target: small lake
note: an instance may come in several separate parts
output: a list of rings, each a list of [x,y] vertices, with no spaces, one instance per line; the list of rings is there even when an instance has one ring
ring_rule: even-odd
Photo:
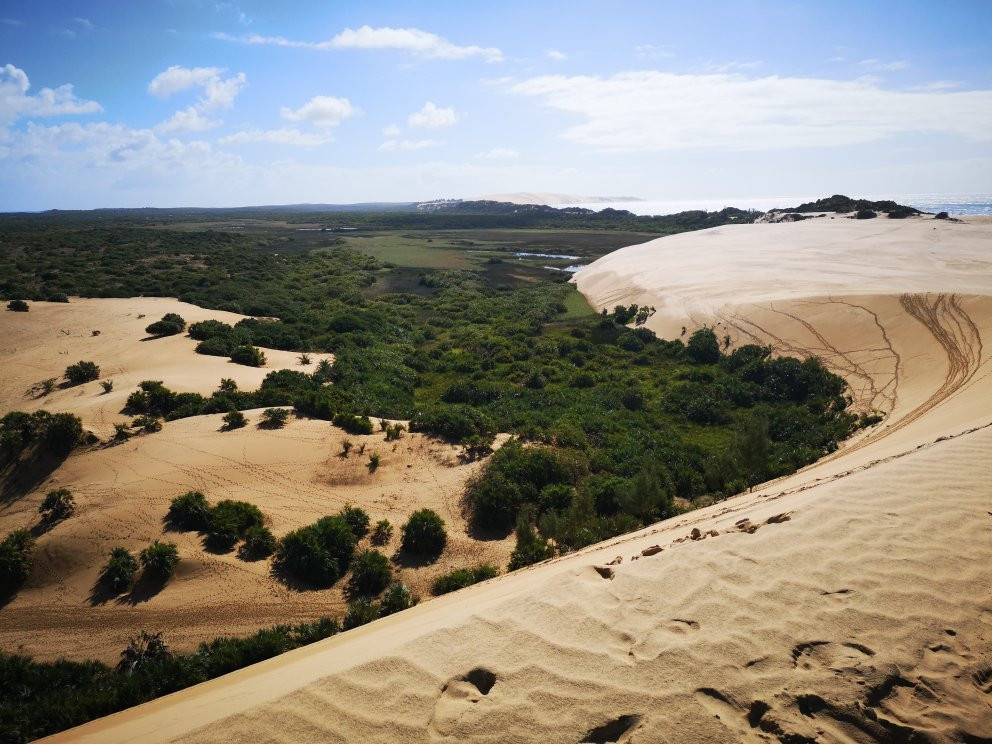
[[[527,252],[514,252],[513,255],[519,258],[529,257],[551,259],[573,260],[581,258],[579,257],[581,256],[561,254],[535,253]]]

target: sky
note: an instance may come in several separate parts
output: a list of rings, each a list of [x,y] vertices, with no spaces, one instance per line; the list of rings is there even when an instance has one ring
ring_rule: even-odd
[[[414,201],[524,191],[654,199],[757,198],[782,195],[851,195],[992,193],[992,0],[925,2],[628,1],[376,2],[207,2],[203,0],[51,2],[0,0],[0,211],[24,210]]]

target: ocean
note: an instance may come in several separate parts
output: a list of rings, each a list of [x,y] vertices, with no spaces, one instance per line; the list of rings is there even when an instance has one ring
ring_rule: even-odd
[[[555,205],[561,207],[581,207],[598,210],[606,208],[623,209],[639,215],[665,215],[691,210],[718,211],[726,207],[764,211],[774,208],[787,208],[818,199],[820,196],[788,196],[753,198],[728,198],[656,201],[650,200],[623,202],[605,202],[581,204]],[[992,194],[889,194],[863,197],[872,200],[888,199],[931,213],[945,211],[952,215],[992,215]]]

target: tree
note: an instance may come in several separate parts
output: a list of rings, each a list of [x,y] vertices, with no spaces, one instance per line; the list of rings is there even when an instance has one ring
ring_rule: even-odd
[[[75,415],[68,413],[57,413],[46,416],[42,425],[42,434],[43,440],[49,450],[58,456],[68,455],[77,445],[82,438],[83,432],[81,420]]]
[[[132,554],[126,549],[122,547],[115,547],[111,552],[107,564],[101,569],[100,580],[117,595],[129,589],[138,567],[138,563]]]
[[[65,371],[64,376],[71,384],[79,384],[98,379],[100,373],[100,369],[93,361],[80,361],[75,364],[68,366]]]
[[[72,494],[68,489],[60,488],[47,493],[42,503],[39,508],[39,512],[46,521],[52,522],[66,518],[72,514],[75,508],[74,498]]]
[[[623,512],[635,516],[645,524],[672,516],[674,512],[673,507],[671,478],[652,461],[647,461],[635,478],[627,494],[620,499]]]
[[[401,529],[403,550],[415,555],[435,560],[440,556],[446,545],[445,522],[437,513],[429,509],[422,509],[413,513]]]
[[[393,570],[388,558],[380,552],[375,550],[364,550],[353,560],[350,588],[355,594],[367,596],[374,596],[379,594],[388,586],[392,579]]]
[[[535,529],[532,523],[534,516],[534,507],[528,504],[521,509],[518,516],[516,530],[516,545],[511,557],[508,569],[512,571],[527,565],[539,562],[553,556],[554,551],[547,539],[540,536]]]
[[[140,561],[146,574],[156,580],[164,581],[171,577],[179,560],[178,547],[173,543],[165,543],[157,540],[140,552]]]
[[[768,433],[768,421],[762,417],[752,416],[744,420],[734,439],[733,448],[734,455],[743,473],[749,489],[765,480],[769,472],[770,444]]]
[[[238,387],[236,381],[231,378],[222,378],[219,385],[219,390],[223,392],[232,393],[237,391]]]

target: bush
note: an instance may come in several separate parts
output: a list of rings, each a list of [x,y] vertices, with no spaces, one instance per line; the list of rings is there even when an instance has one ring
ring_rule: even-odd
[[[230,354],[230,358],[233,362],[247,366],[258,367],[264,366],[266,362],[266,358],[263,352],[258,348],[248,345],[243,345],[234,348]]]
[[[195,352],[201,354],[215,356],[232,356],[233,347],[228,339],[221,337],[215,337],[202,340],[195,348]]]
[[[100,382],[101,387],[105,394],[109,394],[113,389],[113,380],[105,380]]]
[[[20,312],[28,312],[29,308],[28,304],[23,300],[19,299],[15,299],[8,302],[7,306],[7,310],[11,311]]]
[[[355,594],[369,596],[375,596],[382,592],[392,581],[393,569],[387,557],[377,550],[365,550],[356,557],[353,563],[350,587]]]
[[[68,489],[62,488],[48,492],[39,508],[39,512],[45,520],[52,521],[66,518],[74,512],[75,506],[74,497]]]
[[[243,536],[244,542],[241,549],[242,557],[252,560],[268,557],[275,552],[277,545],[276,539],[270,530],[263,526],[251,526],[244,531]]]
[[[207,530],[210,509],[209,505],[203,493],[198,491],[190,491],[172,499],[166,519],[174,528],[190,530]]]
[[[343,429],[349,433],[359,435],[367,435],[373,433],[374,428],[370,419],[366,416],[357,416],[345,413],[339,413],[333,417],[333,424]]]
[[[243,501],[223,500],[209,509],[207,520],[208,540],[213,547],[221,549],[230,549],[242,537],[249,528],[256,527],[262,527],[265,517],[257,506]]]
[[[341,511],[339,516],[345,520],[351,529],[356,539],[362,539],[369,531],[370,517],[362,508],[346,505]]]
[[[372,453],[369,457],[368,470],[369,468],[370,473],[374,472],[378,469],[381,459],[380,455],[377,453]]]
[[[376,523],[372,531],[371,542],[376,545],[383,545],[387,543],[391,540],[393,533],[393,527],[388,519],[382,519]]]
[[[277,561],[281,567],[299,578],[318,586],[328,586],[336,582],[347,569],[353,556],[356,539],[347,521],[342,516],[327,516],[313,524],[288,533],[281,539],[277,552]]]
[[[0,543],[0,597],[14,593],[28,578],[32,565],[31,552],[35,542],[34,538],[28,530],[15,530],[6,536]]]
[[[100,372],[99,367],[91,361],[80,361],[75,364],[68,366],[65,371],[64,376],[71,384],[80,384],[98,379]]]
[[[100,581],[117,594],[127,591],[130,587],[138,567],[138,562],[128,550],[122,547],[116,547],[111,552],[107,563],[100,571]]]
[[[408,587],[402,583],[397,582],[390,585],[379,600],[379,616],[382,617],[404,610],[414,606],[419,602],[419,598],[411,593]]]
[[[283,427],[288,419],[289,414],[289,410],[281,408],[268,408],[263,411],[262,416],[262,425],[268,428],[279,428]]]
[[[466,405],[445,405],[416,413],[410,422],[410,431],[428,433],[452,442],[463,442],[472,437],[479,437],[491,442],[497,432],[495,422],[485,413]]]
[[[220,321],[214,320],[207,320],[194,323],[189,326],[189,336],[196,340],[201,341],[216,337],[226,337],[234,330],[231,326]]]
[[[164,427],[161,421],[158,417],[150,415],[137,416],[132,422],[133,427],[141,428],[148,433],[154,433],[160,431]]]
[[[145,573],[155,580],[163,581],[171,577],[179,560],[178,547],[173,543],[166,543],[156,540],[146,548],[142,550],[139,557]]]
[[[402,546],[403,550],[415,555],[435,560],[440,556],[446,545],[445,521],[435,512],[429,509],[422,509],[413,513],[402,528]]]
[[[233,410],[227,413],[223,416],[224,428],[231,430],[244,427],[246,424],[246,419],[244,415],[241,411]]]
[[[380,608],[371,598],[362,598],[350,604],[347,612],[344,618],[342,626],[344,630],[349,630],[372,622],[380,617]]]
[[[542,561],[553,556],[554,552],[547,539],[539,535],[532,525],[533,507],[529,506],[521,510],[518,518],[516,530],[516,544],[508,567],[510,571]]]
[[[471,568],[456,569],[435,579],[432,589],[435,596],[458,590],[479,582],[484,581],[499,575],[500,571],[498,567],[490,564],[480,564]]]
[[[179,334],[183,331],[185,326],[174,322],[163,319],[150,324],[145,328],[145,332],[151,336],[161,337]]]
[[[83,433],[82,424],[80,419],[75,415],[67,413],[57,413],[46,416],[42,428],[41,434],[46,447],[53,453],[59,456],[65,456],[80,443]]]
[[[719,345],[716,335],[712,329],[703,327],[697,330],[692,334],[686,346],[686,353],[692,361],[701,364],[712,364],[718,362],[721,356]]]

